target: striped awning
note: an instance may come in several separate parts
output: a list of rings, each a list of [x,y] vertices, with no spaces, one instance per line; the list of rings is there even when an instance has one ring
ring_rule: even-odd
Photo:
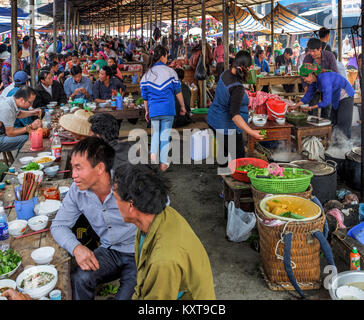
[[[258,32],[269,33],[270,28],[265,27],[258,21],[247,11],[236,5],[236,16],[237,30],[248,33],[251,32]],[[217,20],[221,22],[223,19],[223,12],[210,12],[208,13]],[[232,8],[229,12],[228,17],[229,25],[234,25],[234,9]]]
[[[278,3],[273,11],[274,21],[274,33],[298,34],[309,33],[320,29],[322,27],[301,16],[296,15],[295,13],[283,6]],[[264,18],[259,19],[255,13],[250,7],[248,9],[251,15],[266,28],[269,29],[271,28],[271,13],[267,14]]]

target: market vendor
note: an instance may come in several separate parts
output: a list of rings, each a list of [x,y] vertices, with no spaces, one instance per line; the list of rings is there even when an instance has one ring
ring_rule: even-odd
[[[97,137],[89,137],[76,144],[71,153],[72,175],[74,181],[54,219],[51,226],[51,234],[58,245],[67,250],[76,259],[77,267],[71,274],[72,295],[74,300],[94,300],[95,290],[98,285],[119,279],[120,285],[115,300],[130,300],[133,294],[136,283],[136,266],[134,254],[134,245],[136,233],[135,225],[125,222],[120,213],[112,188],[111,171],[115,155],[115,150],[102,139]],[[93,251],[80,243],[72,232],[72,228],[81,214],[85,215],[92,227],[100,238],[101,245]]]
[[[319,65],[315,64],[304,63],[301,67],[299,73],[303,78],[309,87],[306,93],[299,103],[289,108],[292,110],[310,102],[317,91],[322,95],[322,101],[316,105],[302,108],[303,111],[310,111],[314,109],[328,107],[331,103],[332,107],[331,118],[333,128],[338,127],[350,140],[351,136],[352,117],[353,113],[354,97],[355,91],[347,80],[339,74],[335,72],[324,72]]]
[[[135,257],[137,268],[137,282],[132,299],[137,300],[216,300],[215,295],[213,277],[209,258],[203,245],[191,227],[179,213],[168,205],[169,183],[158,168],[142,164],[134,165],[126,163],[116,169],[113,180],[113,193],[121,215],[126,223],[134,225],[138,228],[135,244]]]
[[[7,151],[20,150],[27,141],[29,137],[28,134],[32,130],[42,127],[42,123],[40,119],[36,119],[30,124],[25,127],[15,128],[14,125],[17,118],[27,118],[33,116],[41,116],[41,109],[36,109],[29,111],[18,109],[29,109],[32,105],[36,97],[36,92],[31,87],[23,86],[17,90],[17,92],[11,97],[4,98],[0,100],[0,150],[3,152]]]
[[[67,98],[63,88],[61,84],[57,80],[53,80],[53,75],[49,69],[39,71],[38,79],[38,83],[35,89],[37,95],[33,105],[34,105],[34,108],[45,108],[51,101],[55,101],[59,104],[63,103],[67,103]]]
[[[239,51],[236,56],[231,68],[223,72],[220,78],[215,92],[215,96],[213,101],[209,108],[207,119],[208,124],[216,135],[216,130],[221,129],[224,131],[224,156],[226,160],[229,153],[236,152],[236,158],[243,158],[245,155],[242,130],[253,137],[258,140],[262,140],[264,136],[260,134],[258,130],[251,129],[247,124],[249,115],[248,110],[249,99],[244,89],[243,82],[248,78],[248,70],[252,64],[252,60],[249,52],[245,51]],[[228,139],[231,134],[236,134],[236,145],[232,147],[236,150],[231,150],[228,145]]]
[[[66,95],[68,99],[75,99],[82,98],[89,101],[92,97],[92,83],[90,79],[82,75],[82,70],[80,66],[73,66],[71,69],[71,77],[67,79],[64,83],[64,90]]]
[[[255,65],[261,68],[260,72],[265,72],[269,74],[270,73],[270,69],[268,63],[265,59],[265,54],[263,49],[258,49],[254,57],[254,61]],[[269,91],[269,87],[270,86],[266,85],[262,87],[261,91],[266,92],[268,93]]]
[[[108,66],[103,66],[99,72],[99,79],[94,83],[92,93],[94,100],[94,102],[99,103],[103,103],[112,98],[112,90],[115,90],[121,94],[125,93],[126,88],[124,84],[117,78],[113,76],[113,70]]]

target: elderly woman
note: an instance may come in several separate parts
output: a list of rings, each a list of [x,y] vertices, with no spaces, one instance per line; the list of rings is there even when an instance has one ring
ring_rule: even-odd
[[[324,108],[332,104],[331,120],[334,128],[336,127],[342,131],[350,140],[351,136],[351,129],[353,109],[355,91],[347,80],[339,74],[335,72],[322,72],[321,66],[316,64],[304,63],[301,67],[299,73],[303,78],[309,87],[306,93],[299,103],[290,108],[291,110],[299,107],[311,101],[314,95],[318,90],[322,95],[322,101],[316,105],[303,108],[303,111],[310,111],[319,108]]]

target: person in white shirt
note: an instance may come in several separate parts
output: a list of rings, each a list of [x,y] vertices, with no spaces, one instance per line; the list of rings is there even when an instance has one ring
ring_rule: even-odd
[[[350,42],[348,37],[346,36],[344,40],[344,42],[342,47],[342,51],[343,55],[345,55],[349,52],[350,52],[352,48],[351,47]]]
[[[296,65],[297,65],[297,70],[299,70],[301,66],[302,65],[305,58],[308,53],[308,49],[309,50],[306,46],[304,53],[303,53],[298,57]]]

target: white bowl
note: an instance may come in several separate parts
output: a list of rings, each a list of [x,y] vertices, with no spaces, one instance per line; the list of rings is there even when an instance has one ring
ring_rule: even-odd
[[[48,216],[44,215],[40,215],[38,216],[32,217],[32,218],[28,220],[28,226],[34,231],[38,231],[46,228],[49,219]]]
[[[277,118],[275,119],[278,124],[284,124],[285,122],[285,118]]]
[[[19,184],[22,185],[23,183],[24,175],[29,172],[30,172],[36,175],[36,179],[38,177],[40,177],[40,181],[41,180],[43,179],[43,175],[44,175],[43,171],[37,170],[31,170],[29,171],[23,172],[19,174],[18,174],[17,178],[18,177]]]
[[[52,247],[48,246],[46,247],[42,247],[32,251],[31,256],[34,262],[40,265],[48,264],[52,261],[55,251],[56,250]]]
[[[52,165],[56,159],[54,156],[46,156],[47,158],[51,158],[52,160],[48,162],[42,163],[40,163],[44,165],[44,167],[48,167]],[[36,162],[42,159],[43,158],[45,157],[38,157],[34,159],[34,162]]]
[[[17,220],[10,221],[8,224],[8,228],[10,235],[14,237],[21,236],[25,231],[28,224],[28,222],[27,220],[15,219]]]
[[[265,115],[254,115],[252,119],[254,125],[259,127],[263,127],[266,124],[267,120],[267,116]]]
[[[23,293],[27,294],[33,299],[38,299],[44,296],[48,295],[49,292],[53,290],[58,280],[58,271],[54,266],[44,265],[37,266],[31,267],[23,271],[16,279],[16,284],[19,291]],[[46,272],[50,273],[55,277],[50,282],[43,286],[38,288],[28,289],[21,288],[21,284],[23,280],[32,275],[39,273],[40,272]]]
[[[50,152],[41,152],[37,154],[37,157],[48,157],[52,156],[52,153]]]
[[[50,217],[48,218],[53,218],[61,206],[61,201],[57,200],[54,200],[48,199],[35,205],[34,211],[37,216],[44,215]]]
[[[59,168],[59,166],[57,165],[55,166],[48,167],[44,169],[45,174],[50,177],[55,177],[57,175]]]
[[[15,290],[16,288],[16,282],[12,280],[8,279],[4,279],[0,280],[0,289],[5,288],[11,288]],[[0,291],[0,293],[0,298],[2,295]]]
[[[19,160],[22,165],[26,165],[33,161],[34,157],[23,157],[19,159]]]
[[[336,290],[336,296],[341,300],[364,300],[364,291],[356,287],[352,286],[345,285],[340,287]]]
[[[9,272],[4,274],[0,275],[0,279],[3,279],[11,277],[18,269],[20,266],[22,261],[20,261],[17,266],[16,268]]]

